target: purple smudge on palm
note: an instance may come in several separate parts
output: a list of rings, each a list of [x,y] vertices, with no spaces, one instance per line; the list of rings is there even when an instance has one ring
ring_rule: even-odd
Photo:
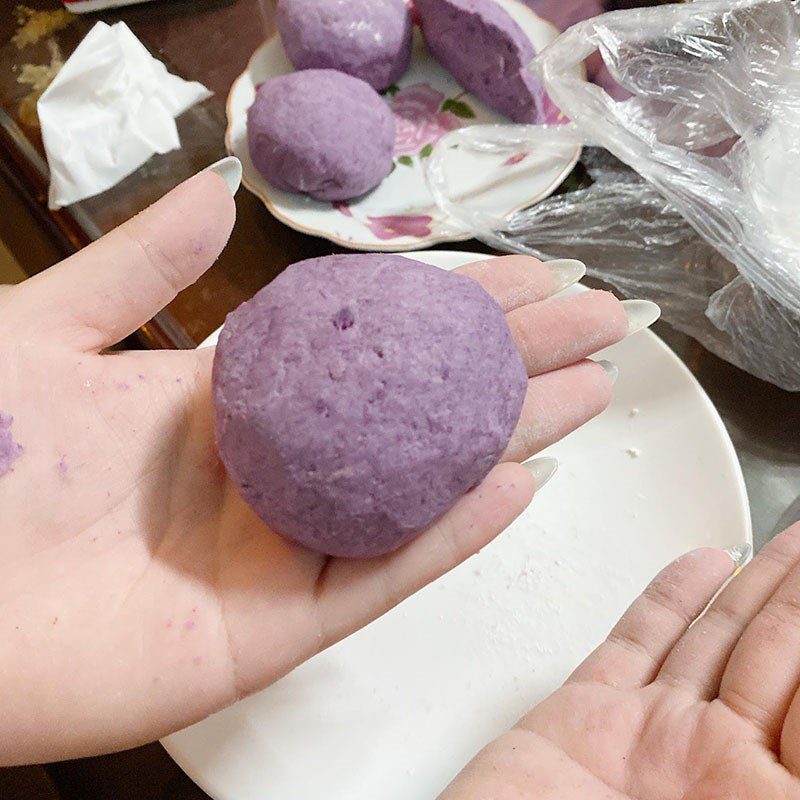
[[[19,458],[23,451],[23,446],[13,440],[11,429],[14,417],[0,411],[0,478],[13,470],[13,463]]]

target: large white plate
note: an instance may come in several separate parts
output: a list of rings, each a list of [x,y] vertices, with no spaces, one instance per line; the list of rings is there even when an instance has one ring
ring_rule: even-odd
[[[267,80],[293,71],[277,35],[256,50],[243,74],[234,81],[227,101],[226,149],[242,161],[244,185],[264,202],[269,211],[289,226],[303,232],[327,238],[346,247],[365,250],[417,250],[445,241],[457,241],[471,238],[471,234],[437,208],[426,183],[424,167],[425,145],[434,144],[450,128],[476,124],[509,123],[508,119],[492,111],[475,98],[464,92],[450,75],[431,56],[419,32],[415,28],[413,57],[409,70],[398,83],[399,91],[386,99],[405,121],[399,125],[394,171],[371,193],[348,204],[333,204],[276,189],[254,168],[247,145],[247,111],[254,101],[256,87]],[[465,153],[451,160],[449,177],[456,193],[490,192],[491,209],[509,212],[541,200],[553,192],[575,165],[581,148],[566,143],[542,153],[530,153],[521,161],[498,159],[487,174],[487,158],[477,160]],[[497,0],[515,19],[539,51],[556,38],[560,32],[518,0]],[[555,123],[564,117],[549,103],[548,120]]]
[[[626,606],[656,572],[670,560],[697,546],[733,547],[752,543],[746,492],[736,455],[720,418],[692,374],[654,334],[641,332],[602,354],[621,368],[611,407],[598,418],[548,451],[561,462],[561,469],[512,528],[480,554],[365,629],[309,661],[269,689],[164,741],[165,748],[202,788],[217,800],[432,800],[479,748],[511,725],[531,706],[551,692],[604,636]],[[449,269],[482,256],[452,252],[415,253],[417,259]]]

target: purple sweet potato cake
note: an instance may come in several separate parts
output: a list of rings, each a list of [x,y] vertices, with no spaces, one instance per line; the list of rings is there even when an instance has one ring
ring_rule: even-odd
[[[415,0],[415,6],[421,18],[424,37],[432,53],[463,87],[492,108],[516,122],[535,124],[544,122],[544,87],[537,77],[526,69],[536,53],[532,43],[512,17],[493,0]]]
[[[413,27],[410,10],[404,0],[279,0],[276,21],[286,54],[296,69],[323,68],[335,69],[363,80],[378,90],[383,90],[396,82],[407,70],[411,59]]]
[[[337,71],[309,69],[276,78],[260,86],[248,114],[247,130],[250,155],[255,166],[274,186],[287,191],[306,193],[318,199],[334,201],[357,197],[376,187],[392,169],[395,137],[395,120],[387,105],[372,87],[358,79]]]
[[[330,256],[296,263],[228,317],[216,352],[213,375],[213,394],[219,451],[229,475],[253,510],[274,530],[289,539],[333,556],[358,557],[375,556],[395,550],[432,524],[497,464],[518,421],[527,385],[527,374],[501,309],[475,280],[395,255],[369,254]]]

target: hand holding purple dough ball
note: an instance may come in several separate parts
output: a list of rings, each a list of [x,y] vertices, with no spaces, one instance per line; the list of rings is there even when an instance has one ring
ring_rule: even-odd
[[[395,137],[395,121],[389,107],[369,85],[358,79],[333,70],[313,70],[309,69],[276,78],[260,86],[248,114],[247,130],[250,155],[255,166],[275,187],[286,191],[306,193],[318,199],[330,201],[347,200],[364,194],[377,186],[392,169]]]
[[[404,0],[279,0],[277,11],[277,25],[286,54],[297,70],[316,68],[335,69],[365,81],[378,90],[383,90],[396,82],[407,70],[411,59],[413,26],[410,11]]]
[[[373,254],[332,256],[296,263],[228,317],[215,354],[213,392],[219,450],[230,477],[253,510],[278,533],[309,548],[335,556],[356,557],[377,556],[394,550],[430,526],[468,490],[480,483],[502,456],[518,421],[527,385],[527,374],[501,309],[475,280],[398,256]]]

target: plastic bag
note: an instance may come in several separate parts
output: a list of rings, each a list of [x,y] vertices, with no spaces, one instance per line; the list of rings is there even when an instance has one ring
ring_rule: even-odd
[[[590,272],[626,293],[659,301],[666,319],[724,358],[783,388],[800,391],[800,8],[789,0],[696,0],[692,3],[610,13],[575,25],[538,56],[533,66],[543,77],[552,99],[573,122],[562,126],[478,126],[453,132],[439,142],[429,165],[429,179],[437,203],[482,239],[504,250],[530,253],[547,258],[568,256],[584,259]],[[553,196],[515,213],[464,200],[451,191],[446,162],[459,149],[489,159],[567,146],[573,142],[584,142],[583,171],[572,191]],[[614,79],[634,95],[616,103],[603,89],[579,78],[574,66],[598,49]]]

